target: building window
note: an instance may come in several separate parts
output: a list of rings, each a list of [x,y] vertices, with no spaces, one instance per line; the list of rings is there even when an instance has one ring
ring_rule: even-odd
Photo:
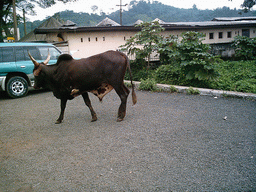
[[[105,37],[103,37],[103,41],[105,41]]]
[[[250,30],[248,29],[242,29],[242,36],[250,37]]]
[[[124,40],[126,40],[126,37],[124,35]]]
[[[214,33],[209,33],[209,39],[214,39]]]
[[[230,31],[228,32],[227,33],[227,38],[232,38],[232,32]]]
[[[88,42],[90,42],[90,36],[88,39]]]
[[[98,38],[96,36],[95,40],[98,41]]]
[[[83,42],[83,38],[81,38],[81,42]]]
[[[223,32],[219,32],[219,39],[222,39],[223,37]]]

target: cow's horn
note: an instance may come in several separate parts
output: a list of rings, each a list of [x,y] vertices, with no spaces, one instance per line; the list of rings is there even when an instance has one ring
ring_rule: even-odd
[[[50,60],[50,56],[51,58],[50,53],[48,48],[48,55],[46,59],[43,63],[46,65],[47,65]]]
[[[34,63],[35,67],[38,67],[39,65],[39,64],[32,56],[28,50],[28,54],[33,63]]]

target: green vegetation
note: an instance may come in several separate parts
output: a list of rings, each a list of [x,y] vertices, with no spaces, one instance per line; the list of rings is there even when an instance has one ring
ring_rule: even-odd
[[[191,31],[182,34],[180,42],[176,37],[170,36],[169,38],[165,38],[159,35],[159,37],[153,37],[158,40],[153,43],[154,48],[149,51],[145,45],[148,41],[141,41],[150,34],[150,30],[156,31],[161,28],[156,23],[152,23],[151,29],[144,33],[140,32],[136,39],[131,39],[125,46],[129,54],[137,54],[135,61],[131,62],[131,66],[133,71],[134,80],[138,80],[142,81],[141,85],[141,89],[148,90],[156,90],[155,84],[159,83],[207,88],[217,89],[229,91],[247,92],[256,93],[256,70],[255,51],[256,43],[255,38],[251,39],[244,37],[237,37],[232,45],[235,46],[237,58],[247,59],[246,60],[236,61],[224,61],[210,54],[210,46],[202,43],[204,36],[200,33]],[[159,56],[160,60],[158,64],[145,65],[148,55],[152,53],[153,49]],[[189,89],[188,89],[187,93],[192,94],[196,94],[199,92]],[[134,46],[126,46],[131,44],[132,45],[140,45],[140,50]],[[140,25],[148,29],[149,25]],[[136,42],[141,42],[141,44],[136,44]],[[153,35],[157,36],[157,32]]]
[[[190,95],[196,95],[200,94],[200,91],[198,89],[194,89],[191,87],[189,87],[186,91],[187,94]]]
[[[142,79],[140,80],[141,82],[139,86],[139,89],[142,90],[153,91],[157,91],[157,87],[156,84],[157,84],[155,80],[151,78],[148,78],[144,80]]]
[[[170,91],[171,93],[178,92],[178,89],[172,85],[170,87]]]
[[[256,62],[255,60],[253,61],[227,61],[219,63],[216,67],[216,69],[219,73],[220,74],[219,78],[215,81],[212,81],[209,87],[210,88],[218,89],[223,90],[234,91],[245,92],[256,93]]]
[[[147,69],[151,68],[150,67],[150,59],[151,55],[157,47],[157,46],[162,39],[160,33],[165,30],[164,29],[164,28],[160,26],[160,25],[157,21],[155,22],[145,22],[135,26],[141,28],[141,31],[140,31],[134,35],[134,36],[127,40],[126,44],[120,47],[125,51],[127,51],[129,55],[133,55],[135,54],[137,60],[143,61],[143,63],[147,63]]]
[[[215,66],[218,59],[209,53],[210,47],[207,45],[202,43],[203,37],[201,33],[191,31],[182,34],[182,40],[178,42],[177,38],[171,37],[166,39],[159,34],[164,29],[162,29],[157,22],[140,26],[142,30],[134,36],[135,38],[128,39],[127,43],[123,46],[129,55],[136,55],[135,63],[137,63],[136,67],[137,69],[140,64],[144,74],[139,78],[154,78],[163,83],[169,83],[174,84],[181,83],[186,85],[206,87],[210,81],[215,79],[218,75],[215,69]],[[154,75],[149,74],[150,64],[146,66],[142,64],[149,60],[149,56],[153,53],[153,49],[155,54],[161,55],[159,56],[161,65],[156,71]],[[154,42],[147,40],[151,33],[154,38]],[[140,69],[139,73],[141,73]]]
[[[246,92],[251,93],[256,93],[256,61],[224,61],[216,64],[215,69],[219,74],[218,78],[209,81],[207,86],[204,86],[204,88],[216,89],[230,91]],[[157,83],[163,83],[173,85],[189,86],[200,87],[200,85],[193,84],[188,81],[180,81],[181,78],[179,76],[181,70],[172,67],[172,65],[161,65],[154,70],[149,71],[148,74],[151,78],[145,77],[147,78],[142,78],[138,77],[146,70],[141,69],[136,71],[132,69],[134,80],[140,81],[142,80],[146,80],[146,82],[150,82],[150,80]]]
[[[256,59],[256,38],[251,38],[244,36],[236,36],[232,45],[235,49],[236,55],[236,59],[239,60],[251,60]]]

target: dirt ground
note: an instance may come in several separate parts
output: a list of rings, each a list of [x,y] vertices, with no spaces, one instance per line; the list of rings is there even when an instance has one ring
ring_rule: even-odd
[[[0,98],[0,192],[26,191],[33,192],[56,192],[65,191],[69,192],[98,191],[256,191],[256,101],[231,98],[215,98],[207,96],[189,96],[184,94],[154,93],[137,91],[138,103],[132,107],[131,96],[128,97],[127,115],[124,121],[116,123],[117,113],[120,101],[114,90],[104,98],[101,104],[95,96],[91,95],[92,104],[98,116],[98,121],[90,122],[91,118],[90,113],[80,97],[68,102],[63,123],[58,125],[54,124],[60,112],[60,102],[49,92],[41,91],[37,92],[33,91],[26,97],[19,99],[9,99],[1,93]]]

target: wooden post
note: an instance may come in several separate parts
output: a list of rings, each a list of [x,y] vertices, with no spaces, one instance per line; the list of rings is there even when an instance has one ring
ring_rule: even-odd
[[[27,34],[26,25],[25,11],[25,9],[23,9],[23,15],[24,29],[24,34],[26,35]]]
[[[16,9],[16,4],[15,0],[12,0],[13,12],[13,17],[14,27],[13,25],[14,29],[14,35],[15,41],[18,41],[17,24]]]

